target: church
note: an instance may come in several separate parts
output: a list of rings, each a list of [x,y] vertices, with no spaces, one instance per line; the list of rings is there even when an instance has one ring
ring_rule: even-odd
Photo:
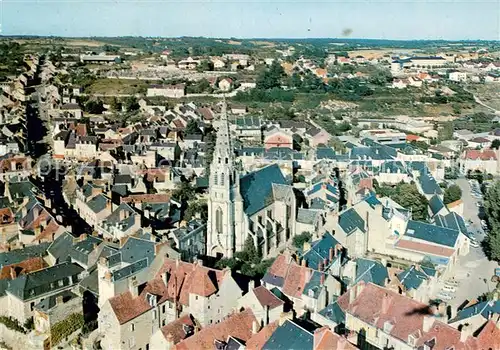
[[[296,234],[301,233],[296,231],[297,201],[293,187],[289,185],[278,165],[274,164],[265,167],[253,172],[243,175],[235,159],[227,117],[226,104],[224,103],[220,117],[216,122],[217,138],[210,170],[208,209],[207,238],[207,255],[232,257],[234,253],[240,251],[249,236],[253,239],[255,246],[264,258],[271,255],[276,255],[279,249],[283,248],[288,240]]]

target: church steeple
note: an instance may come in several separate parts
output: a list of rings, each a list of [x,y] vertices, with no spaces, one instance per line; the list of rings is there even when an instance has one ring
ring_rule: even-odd
[[[209,189],[209,198],[208,202],[209,216],[207,226],[207,253],[214,256],[218,253],[231,257],[234,251],[234,203],[233,203],[236,179],[234,155],[234,150],[231,141],[229,124],[227,114],[227,106],[224,99],[222,106],[220,117],[214,123],[217,130],[216,143],[210,168]]]

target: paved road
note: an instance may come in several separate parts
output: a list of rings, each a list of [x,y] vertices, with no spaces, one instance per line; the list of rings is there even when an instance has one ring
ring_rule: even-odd
[[[455,278],[461,283],[455,295],[455,299],[450,302],[453,307],[457,307],[466,300],[472,300],[483,294],[492,290],[496,285],[490,281],[494,271],[494,268],[498,266],[497,262],[488,261],[481,248],[470,247],[470,251],[468,255],[460,258],[455,270]],[[462,189],[462,199],[464,203],[464,211],[463,216],[466,221],[471,219],[472,223],[469,227],[469,231],[478,232],[480,228],[480,220],[478,217],[478,208],[476,204],[478,200],[471,195],[471,188],[466,178],[460,178],[455,181],[458,186]],[[479,234],[475,233],[475,239],[480,242],[484,239],[484,234]]]

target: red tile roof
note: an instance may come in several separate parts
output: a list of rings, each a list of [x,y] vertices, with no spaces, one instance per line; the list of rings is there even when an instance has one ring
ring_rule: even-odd
[[[449,257],[453,255],[455,251],[454,249],[447,248],[418,242],[401,239],[396,244],[398,248],[412,250],[439,256]]]
[[[421,137],[417,135],[409,134],[407,135],[406,136],[406,140],[410,142],[413,141],[418,141]]]
[[[490,349],[496,349],[494,350],[500,349],[500,321],[497,320],[497,323],[491,320],[489,320],[481,331],[477,336],[475,343],[477,349],[485,350]]]
[[[148,293],[158,297],[157,303],[160,304],[168,300],[167,289],[162,279],[160,278],[155,278],[147,283],[145,287],[137,297],[134,297],[130,291],[118,295],[109,299],[109,302],[120,324],[123,324],[139,316],[152,308],[146,298]]]
[[[189,305],[189,294],[195,294],[201,296],[207,297],[217,292],[219,287],[226,275],[231,273],[229,269],[221,270],[217,270],[205,267],[195,263],[189,263],[178,260],[170,259],[166,259],[163,265],[157,275],[158,279],[164,272],[169,274],[167,285],[167,291],[169,298],[174,299],[177,295],[179,302],[183,305]]]
[[[194,330],[195,325],[191,316],[192,315],[185,315],[170,323],[161,328],[161,330],[166,340],[170,336],[172,337],[172,341],[175,345],[189,336],[186,334],[184,326],[191,326]]]
[[[288,296],[297,298],[301,298],[304,288],[306,284],[309,280],[313,272],[310,268],[309,268],[292,263],[289,267],[288,272],[285,278],[282,291]]]
[[[247,309],[239,313],[233,314],[221,322],[205,328],[175,345],[174,349],[179,350],[189,350],[194,349],[198,350],[207,349],[213,350],[215,340],[226,341],[229,336],[236,338],[244,342],[248,341],[252,336],[253,323],[257,321],[251,309]]]
[[[254,335],[247,341],[246,346],[246,350],[261,350],[265,344],[269,339],[278,327],[279,325],[279,321],[274,321],[263,327],[258,333]]]
[[[487,149],[489,150],[482,150],[484,151],[478,150],[467,150],[464,155],[463,157],[464,159],[475,160],[495,160],[497,159],[495,151],[493,150]]]
[[[285,303],[282,300],[277,297],[267,289],[262,286],[260,286],[253,289],[253,292],[262,306],[269,306],[269,309],[273,309],[277,307],[281,306]]]
[[[476,340],[470,337],[464,342],[461,341],[460,332],[452,327],[434,318],[428,309],[428,305],[424,304],[393,291],[376,285],[371,283],[366,284],[362,282],[353,288],[358,288],[358,294],[355,299],[351,302],[346,311],[350,315],[379,329],[383,329],[386,322],[390,323],[392,327],[388,333],[393,337],[402,341],[408,343],[410,335],[414,336],[416,343],[416,347],[420,347],[425,343],[432,340],[436,343],[433,349],[445,349],[454,348],[455,350],[466,349],[473,349],[472,343]],[[428,327],[427,330],[424,325],[425,317],[430,317]]]
[[[17,264],[3,266],[0,272],[0,280],[7,279],[9,280],[25,274],[33,272],[41,269],[47,267],[47,263],[40,257],[34,257],[21,262]]]
[[[332,349],[339,350],[354,350],[359,349],[352,344],[345,338],[335,333],[325,326],[316,330],[314,334],[313,350],[328,350]]]

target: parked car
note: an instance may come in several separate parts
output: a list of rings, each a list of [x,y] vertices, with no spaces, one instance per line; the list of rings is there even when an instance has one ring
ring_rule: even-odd
[[[436,296],[439,298],[443,300],[449,300],[453,299],[453,296],[451,294],[443,292],[441,292]]]
[[[445,283],[445,285],[454,286],[452,287],[457,287],[459,286],[459,282],[455,280],[451,279],[449,281],[448,279]]]
[[[478,243],[476,240],[472,240],[471,238],[470,242],[470,246],[474,247],[472,248],[476,248],[480,247],[479,241]]]
[[[452,286],[446,285],[444,285],[442,289],[443,291],[452,293],[456,292],[456,288]]]

